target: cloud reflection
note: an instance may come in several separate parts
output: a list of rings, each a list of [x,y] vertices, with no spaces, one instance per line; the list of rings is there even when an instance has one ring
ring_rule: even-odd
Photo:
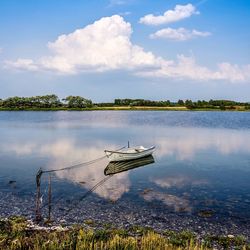
[[[148,126],[143,129],[135,127],[134,140],[144,145],[156,145],[156,150],[155,154],[156,160],[160,161],[162,157],[173,156],[182,161],[191,160],[201,152],[205,152],[209,156],[218,151],[222,156],[232,154],[250,154],[250,132],[243,130],[217,129],[198,128],[162,127],[152,130],[152,127]],[[57,140],[51,143],[40,138],[33,138],[25,143],[14,143],[10,141],[0,145],[0,149],[1,153],[14,154],[18,156],[32,156],[35,154],[49,159],[47,166],[48,169],[55,169],[88,161],[98,158],[104,155],[104,148],[115,149],[121,147],[114,143],[109,143],[102,137],[97,139],[94,136],[90,143],[85,143],[79,140],[66,138]],[[104,177],[103,171],[108,162],[106,159],[96,164],[65,172],[58,173],[58,177],[63,178],[78,183],[89,189]],[[124,172],[113,177],[101,187],[95,190],[96,194],[104,198],[115,200],[119,199],[125,192],[128,192],[131,184],[128,176],[128,172]],[[169,176],[157,178],[153,176],[149,179],[159,186],[167,188],[172,186],[181,187],[189,184],[194,185],[201,185],[206,184],[206,180],[196,180],[185,175],[179,175],[173,177]],[[157,197],[163,199],[163,196],[158,194]]]
[[[37,154],[43,157],[48,157],[49,161],[46,167],[48,169],[58,169],[63,167],[85,162],[104,156],[104,148],[116,149],[120,147],[116,145],[104,145],[103,142],[99,142],[95,141],[95,145],[88,145],[82,146],[77,144],[74,140],[66,139],[62,139],[53,143],[47,144],[34,143],[18,144],[10,144],[1,146],[1,150],[7,152],[13,152],[18,156],[22,155],[27,156],[25,155]],[[96,163],[79,168],[66,171],[56,172],[56,175],[60,178],[69,180],[76,183],[79,183],[86,188],[90,189],[98,182],[104,178],[104,169],[108,162],[107,158]],[[97,188],[94,192],[101,197],[115,201],[120,198],[122,194],[129,191],[130,183],[128,176],[128,171],[114,176],[101,186]]]
[[[21,156],[30,155],[36,151],[38,146],[36,143],[28,142],[26,143],[10,143],[1,145],[0,148],[2,152],[14,152],[16,155]]]
[[[157,156],[162,157],[170,155],[174,155],[180,160],[192,160],[196,154],[202,151],[208,150],[212,150],[216,151],[222,155],[227,155],[237,153],[250,153],[250,135],[249,131],[240,131],[225,129],[216,129],[194,128],[170,128],[168,132],[167,129],[161,130],[162,136],[157,137],[155,141],[157,148]]]
[[[49,169],[55,169],[60,168],[64,166],[70,162],[85,162],[104,156],[103,150],[106,146],[100,142],[95,144],[95,146],[91,145],[84,146],[79,146],[73,141],[65,139],[50,145],[44,145],[41,149],[41,153],[44,155],[48,155],[52,158],[48,166]],[[67,179],[76,183],[81,183],[85,188],[90,189],[98,182],[104,178],[103,170],[107,164],[107,159],[103,159],[97,163],[85,166],[81,168],[74,169],[67,171],[57,172],[58,177],[61,178]],[[121,197],[123,193],[128,192],[130,184],[128,173],[122,173],[122,174],[114,176],[93,192],[104,198],[110,199],[115,201]],[[115,145],[109,145],[108,148],[119,148]]]
[[[189,200],[185,199],[186,198],[179,197],[161,192],[153,191],[148,191],[150,192],[143,193],[142,196],[145,200],[150,202],[156,200],[163,202],[165,205],[172,208],[177,212],[185,211],[186,212],[191,212],[192,208],[190,205],[190,204]]]
[[[158,178],[151,178],[151,181],[157,185],[163,188],[169,188],[174,187],[181,188],[188,185],[195,186],[197,186],[208,185],[208,181],[204,179],[195,179],[195,178],[184,175],[178,175],[176,176],[169,176]]]

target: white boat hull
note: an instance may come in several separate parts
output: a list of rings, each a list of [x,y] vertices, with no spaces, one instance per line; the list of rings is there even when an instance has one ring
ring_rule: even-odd
[[[152,154],[154,151],[155,147],[150,147],[152,148],[143,148],[143,150],[140,150],[140,148],[130,148],[126,150],[118,151],[113,151],[105,150],[105,152],[110,162],[127,161],[141,158],[147,156],[152,155]]]

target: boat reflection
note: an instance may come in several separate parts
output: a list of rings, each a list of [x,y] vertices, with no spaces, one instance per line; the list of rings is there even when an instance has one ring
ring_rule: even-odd
[[[151,155],[137,159],[128,161],[110,162],[106,167],[104,170],[104,174],[107,175],[111,175],[126,171],[136,168],[154,163],[154,157]]]

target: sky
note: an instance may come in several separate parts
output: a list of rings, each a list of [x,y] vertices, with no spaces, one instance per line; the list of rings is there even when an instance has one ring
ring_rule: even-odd
[[[250,0],[156,0],[59,0],[0,0],[0,98],[5,98],[11,96],[28,96],[50,94],[55,93],[61,98],[70,95],[79,95],[97,102],[109,102],[116,98],[141,98],[154,100],[203,99],[228,99],[240,101],[250,101]]]

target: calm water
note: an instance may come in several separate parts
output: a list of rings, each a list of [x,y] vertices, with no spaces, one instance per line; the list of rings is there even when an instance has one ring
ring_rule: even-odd
[[[114,175],[85,199],[81,198],[87,191],[104,178],[104,170],[109,162],[105,159],[94,164],[73,170],[57,173],[52,180],[54,208],[52,213],[56,217],[63,216],[64,209],[74,207],[71,214],[64,215],[66,220],[72,220],[77,217],[77,221],[101,216],[102,220],[112,218],[111,212],[120,220],[131,223],[136,218],[136,223],[156,226],[161,223],[173,223],[170,218],[188,218],[192,223],[196,220],[209,222],[224,223],[231,223],[230,225],[249,227],[250,217],[250,113],[228,112],[160,112],[120,111],[66,112],[0,112],[0,199],[0,216],[17,213],[32,216],[34,207],[35,179],[35,172],[41,167],[45,169],[54,169],[91,160],[104,155],[103,149],[116,149],[126,145],[129,139],[131,145],[157,146],[154,155],[155,163]],[[47,175],[42,178],[43,205],[47,202]],[[208,214],[208,218],[204,218],[204,212]]]

